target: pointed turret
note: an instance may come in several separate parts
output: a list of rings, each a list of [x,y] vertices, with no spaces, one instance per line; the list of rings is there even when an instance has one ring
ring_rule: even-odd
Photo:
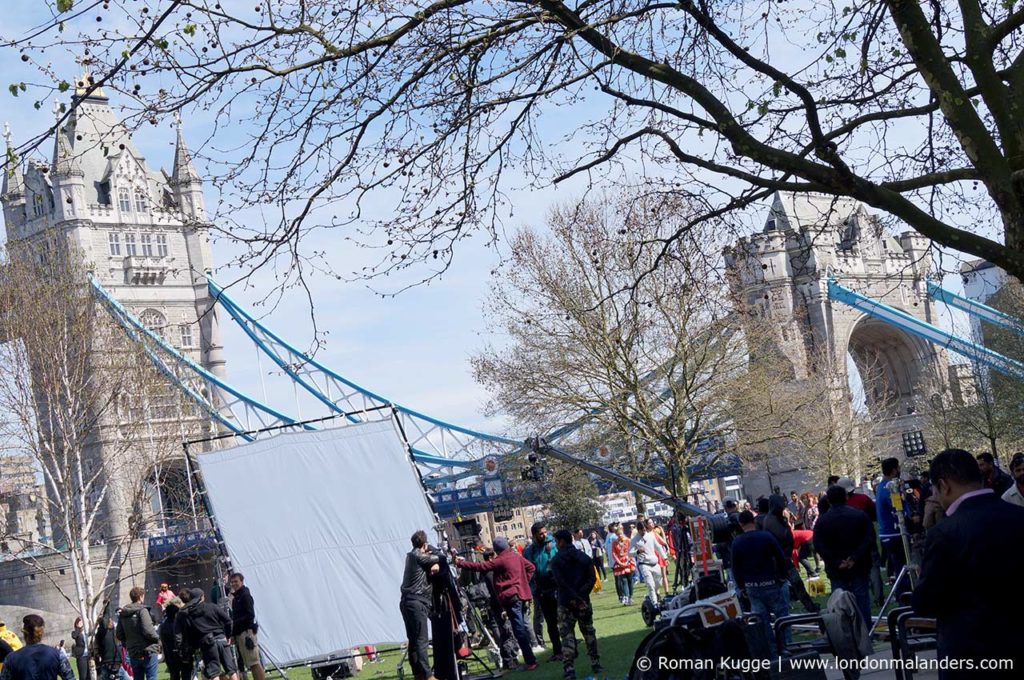
[[[4,136],[6,144],[5,150],[6,154],[5,165],[10,164],[4,169],[1,195],[5,203],[12,202],[19,198],[23,199],[25,194],[23,177],[20,159],[15,152],[9,125],[5,124]]]
[[[180,117],[178,117],[176,125],[176,131],[177,131],[174,163],[171,175],[171,182],[173,185],[180,186],[193,183],[201,184],[201,178],[196,170],[189,151],[185,142]]]
[[[184,139],[180,116],[177,119],[177,133],[174,163],[169,183],[184,217],[193,221],[200,222],[205,222],[205,209],[201,178],[196,170]]]
[[[58,128],[55,133],[54,150],[52,164],[52,176],[59,177],[84,176],[80,160],[76,157],[68,132],[63,128]]]

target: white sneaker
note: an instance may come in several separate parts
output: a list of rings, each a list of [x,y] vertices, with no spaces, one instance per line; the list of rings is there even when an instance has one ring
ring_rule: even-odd
[[[532,648],[532,650],[535,654],[544,652],[546,648],[542,645],[537,645]]]

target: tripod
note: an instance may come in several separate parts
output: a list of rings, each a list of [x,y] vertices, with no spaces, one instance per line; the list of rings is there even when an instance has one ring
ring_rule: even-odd
[[[911,591],[915,586],[915,575],[917,568],[912,559],[909,536],[903,512],[902,484],[896,480],[889,483],[892,502],[896,514],[900,537],[905,557],[905,563],[901,568],[893,585],[869,631],[869,636],[873,634],[889,605],[898,595],[900,591],[900,585],[904,577],[908,579]]]

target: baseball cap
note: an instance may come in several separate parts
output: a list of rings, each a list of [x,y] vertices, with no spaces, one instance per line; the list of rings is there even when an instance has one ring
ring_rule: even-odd
[[[852,479],[848,477],[842,477],[837,481],[836,485],[841,487],[847,491],[847,493],[853,492],[856,487],[856,485]]]

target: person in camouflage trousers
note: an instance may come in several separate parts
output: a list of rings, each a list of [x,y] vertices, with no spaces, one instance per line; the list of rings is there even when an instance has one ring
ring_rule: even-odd
[[[572,533],[565,529],[555,532],[557,554],[551,561],[551,571],[557,587],[558,613],[558,627],[563,649],[562,653],[564,676],[567,680],[575,679],[575,660],[577,653],[575,630],[578,625],[590,658],[592,673],[596,675],[602,670],[598,653],[596,633],[593,623],[593,609],[589,598],[596,581],[596,571],[592,558],[574,546]]]

